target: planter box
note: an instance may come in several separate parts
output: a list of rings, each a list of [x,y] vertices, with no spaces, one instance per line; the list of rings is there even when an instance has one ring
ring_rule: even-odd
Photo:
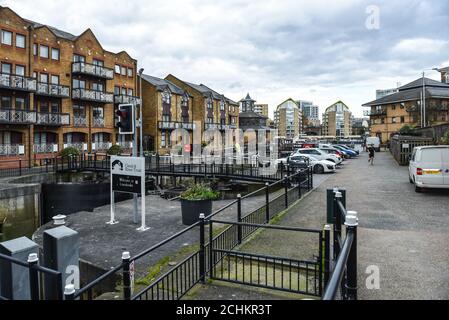
[[[184,225],[191,225],[199,221],[199,214],[204,213],[206,217],[212,213],[212,200],[189,200],[181,199],[182,221]]]

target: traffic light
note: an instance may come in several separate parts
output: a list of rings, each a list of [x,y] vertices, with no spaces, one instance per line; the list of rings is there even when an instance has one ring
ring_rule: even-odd
[[[118,121],[117,126],[119,129],[119,134],[134,134],[134,127],[135,127],[134,123],[135,119],[134,112],[134,108],[132,104],[123,104],[118,106],[118,111],[117,109],[116,114],[118,117]]]

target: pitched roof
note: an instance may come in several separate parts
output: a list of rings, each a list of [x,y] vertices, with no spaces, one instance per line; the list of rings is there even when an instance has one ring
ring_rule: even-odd
[[[79,37],[72,34],[61,30],[51,26],[32,21],[33,20],[24,19],[24,21],[28,22],[30,25],[37,29],[38,28],[46,27],[57,37],[65,39],[72,41],[76,40]]]
[[[185,91],[179,87],[168,80],[159,78],[152,76],[144,74],[142,74],[142,79],[156,87],[157,90],[162,91],[168,88],[171,92],[175,94],[182,95],[186,92]]]
[[[420,78],[403,86],[399,88],[398,92],[388,95],[379,99],[374,100],[362,105],[365,106],[373,106],[378,105],[398,103],[402,102],[420,100],[423,89],[423,82],[422,78]],[[425,93],[427,98],[449,98],[449,85],[431,79],[425,78]]]
[[[253,111],[247,111],[239,114],[239,118],[260,118],[267,119],[269,118]]]

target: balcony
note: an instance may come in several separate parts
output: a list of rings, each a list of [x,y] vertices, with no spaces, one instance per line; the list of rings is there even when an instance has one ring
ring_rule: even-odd
[[[66,142],[68,143],[64,143],[63,147],[64,149],[70,147],[76,148],[77,149],[81,152],[89,150],[87,148],[87,143],[83,142]]]
[[[43,113],[41,112],[37,114],[37,125],[55,126],[70,125],[70,115],[66,113]]]
[[[109,150],[109,149],[112,145],[112,143],[110,142],[93,142],[92,145],[92,151],[105,151]]]
[[[132,96],[126,95],[114,95],[114,103],[117,104],[133,104],[140,105],[141,103],[141,101],[139,97]]]
[[[123,149],[127,150],[132,149],[133,145],[133,142],[131,141],[120,141],[116,143],[118,145]]]
[[[37,85],[36,95],[48,96],[52,97],[65,98],[69,98],[70,96],[70,88],[67,86],[58,85],[45,83],[40,83],[40,81]]]
[[[158,124],[158,128],[162,130],[170,130],[179,129],[194,130],[195,128],[195,124],[191,122],[187,122],[167,121],[159,121]]]
[[[24,155],[25,153],[25,147],[24,145],[14,144],[16,145],[6,144],[0,144],[0,156],[15,156]]]
[[[58,152],[58,144],[35,144],[33,148],[34,153],[40,154],[49,153],[53,153]]]
[[[72,99],[76,99],[85,101],[89,101],[101,103],[113,103],[114,99],[112,93],[105,92],[79,88],[77,89],[73,89],[72,92]]]
[[[36,91],[36,87],[37,83],[36,79],[26,77],[22,76],[3,73],[0,73],[0,87],[3,88],[15,90],[28,91],[32,92]]]
[[[92,126],[95,127],[100,127],[100,128],[105,126],[105,119],[100,117],[93,117],[93,121]]]
[[[237,129],[237,125],[233,124],[229,124],[227,125],[221,125],[221,130],[226,130]]]
[[[376,116],[387,115],[387,111],[384,109],[381,109],[377,110],[372,110],[364,111],[364,116]]]
[[[222,130],[221,129],[222,125],[219,123],[205,123],[205,130],[214,129]]]
[[[0,123],[19,124],[32,124],[36,123],[36,111],[24,110],[4,109],[0,109]]]
[[[74,125],[76,127],[86,127],[87,125],[87,118],[84,116],[74,116],[73,126]]]
[[[80,74],[85,75],[111,80],[114,78],[114,73],[113,69],[108,68],[96,65],[83,62],[73,62],[72,65],[72,73],[75,74]]]

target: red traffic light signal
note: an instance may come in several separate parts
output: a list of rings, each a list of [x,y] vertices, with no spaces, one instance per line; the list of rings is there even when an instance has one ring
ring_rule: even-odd
[[[115,115],[117,115],[119,119],[118,120],[117,126],[119,129],[119,134],[134,134],[134,130],[135,126],[134,121],[135,121],[134,112],[134,106],[131,104],[125,104],[123,105],[119,105]]]

